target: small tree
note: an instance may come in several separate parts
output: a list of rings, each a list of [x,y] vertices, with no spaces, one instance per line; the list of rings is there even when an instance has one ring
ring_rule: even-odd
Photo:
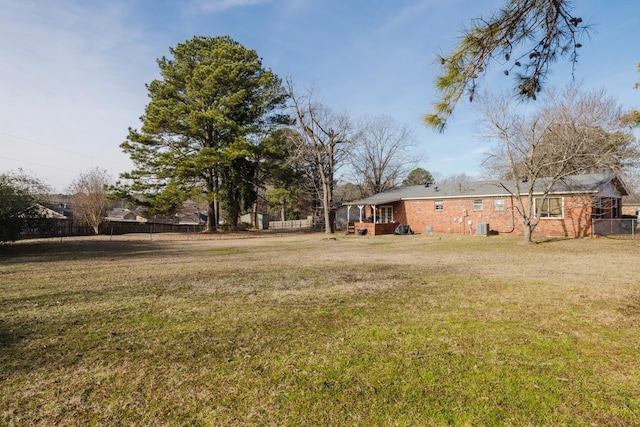
[[[266,198],[270,205],[278,208],[280,215],[281,221],[285,221],[287,218],[287,206],[290,201],[292,197],[292,192],[286,189],[282,188],[275,188],[266,194]]]
[[[511,181],[519,215],[524,229],[524,240],[530,243],[532,234],[541,219],[534,210],[534,194],[540,204],[544,204],[551,189],[560,181],[574,174],[613,170],[620,171],[639,161],[637,141],[623,126],[621,120],[624,114],[614,99],[607,96],[602,90],[585,93],[575,86],[570,86],[562,92],[552,90],[546,95],[542,108],[530,114],[522,114],[512,105],[513,97],[486,98],[482,100],[483,124],[486,138],[497,143],[492,151],[488,154],[484,165],[496,176]],[[542,183],[543,187],[541,196],[539,188]]]
[[[96,167],[84,173],[82,173],[73,181],[68,190],[72,197],[72,203],[74,215],[84,224],[92,228],[94,233],[98,234],[100,224],[103,222],[108,210],[107,189],[111,182],[111,178],[105,170]]]
[[[425,185],[434,181],[434,178],[431,173],[426,170],[419,167],[412,170],[402,182],[402,186]]]
[[[45,194],[49,192],[49,188],[38,179],[26,174],[21,170],[13,173],[0,174],[0,242],[9,242],[17,240],[19,236],[29,221],[40,217],[40,213],[35,204],[44,201]]]
[[[284,127],[276,130],[265,137],[254,147],[252,158],[255,165],[253,181],[258,194],[262,193],[271,205],[277,203],[279,208],[282,208],[281,202],[273,200],[282,198],[277,193],[286,193],[284,199],[290,204],[297,195],[295,189],[297,181],[300,178],[289,162],[289,145],[292,137],[295,133],[291,128]],[[256,226],[257,220],[258,199],[253,206],[252,224]],[[275,196],[269,194],[276,190]],[[272,190],[267,192],[267,187]]]

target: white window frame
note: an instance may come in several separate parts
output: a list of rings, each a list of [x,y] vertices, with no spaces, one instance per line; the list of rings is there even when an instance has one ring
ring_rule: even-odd
[[[547,211],[545,215],[541,215],[538,209],[538,204],[542,197],[538,197],[534,198],[534,208],[535,216],[541,219],[564,219],[564,197],[558,196],[552,196],[544,199],[544,202],[547,206]],[[560,214],[552,216],[549,210],[549,206],[552,200],[556,200],[559,199],[561,203],[560,204]]]
[[[506,199],[502,198],[496,198],[495,200],[494,198],[493,205],[494,211],[505,211],[506,209]]]
[[[439,212],[443,211],[444,204],[444,200],[435,200],[434,203],[434,210]]]
[[[483,199],[474,199],[473,202],[473,211],[483,211],[484,203],[483,204]]]

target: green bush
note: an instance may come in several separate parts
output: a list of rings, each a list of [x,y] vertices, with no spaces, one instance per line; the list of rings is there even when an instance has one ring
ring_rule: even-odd
[[[20,173],[18,174],[0,174],[0,242],[9,242],[17,240],[20,234],[24,229],[28,221],[36,219],[41,216],[36,206],[37,200],[36,194],[46,188],[38,180]]]

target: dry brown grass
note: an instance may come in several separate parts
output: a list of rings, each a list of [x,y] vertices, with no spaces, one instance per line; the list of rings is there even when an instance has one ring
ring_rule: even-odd
[[[269,235],[135,235],[20,242],[0,249],[0,401],[0,425],[590,425],[632,425],[640,422],[640,371],[638,327],[640,323],[640,242],[597,239],[547,241],[534,245],[518,245],[516,240],[499,236],[457,238],[449,236],[352,236],[312,234]]]

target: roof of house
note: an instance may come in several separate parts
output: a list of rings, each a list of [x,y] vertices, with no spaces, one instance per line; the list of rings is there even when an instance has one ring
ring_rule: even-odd
[[[128,209],[122,208],[114,208],[106,213],[105,220],[109,221],[126,222],[144,222],[147,220],[138,214]]]
[[[405,187],[397,187],[371,196],[363,199],[344,203],[346,205],[376,205],[396,202],[402,200],[462,198],[471,198],[509,196],[515,193],[515,186],[512,181],[482,181],[409,186]],[[574,175],[560,180],[553,185],[549,194],[595,194],[611,182],[623,196],[629,193],[623,183],[613,173],[594,173],[592,174]],[[543,178],[536,181],[533,194],[543,194],[551,178]]]
[[[39,217],[43,218],[56,219],[66,219],[68,218],[64,215],[40,204],[37,203],[31,207],[33,212]]]

